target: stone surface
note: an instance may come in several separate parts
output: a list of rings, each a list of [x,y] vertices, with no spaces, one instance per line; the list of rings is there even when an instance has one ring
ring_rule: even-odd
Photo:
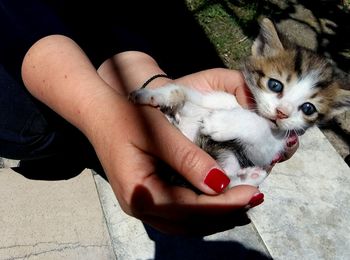
[[[165,235],[145,225],[140,221],[125,214],[121,209],[109,184],[102,178],[98,175],[94,175],[103,210],[105,214],[114,249],[118,259],[122,260],[135,259],[232,259],[232,255],[240,259],[270,259],[269,254],[264,244],[252,224],[236,228],[209,236],[201,238],[189,238],[178,236],[173,236]]]
[[[341,157],[344,158],[350,154],[349,148],[350,138],[350,112],[348,111],[340,115],[335,118],[334,122],[327,127],[323,128],[322,131]]]
[[[110,241],[91,176],[87,173],[66,182],[35,182],[27,180],[9,170],[0,170],[0,197],[2,201],[0,205],[0,259],[116,259],[165,259],[219,259],[246,258],[253,255],[260,259],[267,258],[269,254],[275,259],[350,259],[350,220],[349,169],[337,153],[344,157],[349,153],[348,117],[346,113],[340,120],[345,133],[332,130],[323,130],[338,152],[336,152],[316,127],[301,138],[301,147],[292,159],[275,167],[273,172],[261,187],[266,196],[265,203],[250,212],[252,224],[203,238],[193,239],[165,236],[144,225],[138,220],[124,214],[120,208],[109,185],[98,176],[94,176],[112,241],[112,246]],[[300,44],[315,49],[318,43],[315,38],[322,28],[321,19],[299,5],[293,5],[294,11],[289,18],[280,21],[279,27]],[[282,10],[295,1],[272,1],[281,5]],[[6,161],[0,161],[0,167],[13,167]]]
[[[154,242],[149,239],[146,231],[142,223],[138,220],[129,216],[122,211],[110,186],[108,182],[97,174],[94,174],[97,189],[111,237],[111,240],[118,259],[122,260],[125,259],[152,259],[154,255]]]
[[[350,259],[350,169],[345,163],[318,128],[312,128],[301,139],[301,145],[297,153],[289,160],[276,166],[271,174],[261,187],[267,197],[263,205],[252,210],[250,214],[256,228],[274,259]]]
[[[230,259],[234,254],[238,259],[253,257],[261,259],[325,259],[350,259],[350,190],[350,170],[332,146],[318,128],[312,128],[301,139],[301,144],[297,153],[288,161],[277,165],[271,174],[261,187],[266,196],[264,204],[250,211],[249,214],[252,220],[251,224],[202,238],[192,239],[166,236],[144,225],[139,221],[128,216],[122,212],[108,183],[100,177],[95,175],[96,182],[112,239],[114,248],[119,259],[181,259],[187,256],[203,259],[213,259],[218,256],[222,259]]]
[[[69,181],[48,182],[28,180],[8,169],[1,169],[0,174],[0,196],[2,200],[0,207],[0,259],[125,259],[184,259],[188,257],[206,259],[212,259],[218,256],[222,259],[230,259],[233,255],[241,258],[280,259],[350,259],[350,214],[349,209],[350,193],[348,189],[350,182],[350,170],[317,127],[308,131],[301,139],[301,147],[292,159],[276,166],[271,174],[261,188],[267,197],[264,204],[250,211],[251,224],[202,238],[189,238],[166,236],[144,225],[140,221],[125,214],[120,208],[108,183],[98,175],[94,176],[98,191],[97,195],[89,170]],[[98,199],[99,195],[107,223],[107,229]]]
[[[3,158],[0,157],[0,168],[9,168],[18,166],[19,162],[19,160],[14,160]]]
[[[0,207],[0,259],[85,259],[115,259],[108,232],[101,208],[93,179],[90,171],[86,170],[77,177],[66,181],[35,181],[29,180],[9,169],[0,169],[0,196],[1,200]]]

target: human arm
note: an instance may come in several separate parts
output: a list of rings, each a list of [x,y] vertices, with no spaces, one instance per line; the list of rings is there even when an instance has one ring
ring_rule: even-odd
[[[216,192],[208,186],[208,172],[218,167],[215,161],[204,152],[193,144],[169,124],[160,112],[151,108],[134,106],[126,100],[125,94],[133,86],[145,81],[149,75],[134,74],[136,78],[132,83],[126,83],[125,79],[114,85],[114,89],[97,72],[81,49],[70,38],[54,35],[42,39],[32,46],[24,58],[22,69],[22,75],[25,85],[33,95],[75,126],[90,140],[101,162],[118,201],[125,212],[142,220],[163,231],[182,233],[192,232],[199,233],[210,233],[225,229],[234,225],[233,217],[246,207],[254,206],[262,201],[261,195],[256,195],[252,201],[254,194],[260,194],[256,188],[247,186],[237,187],[215,196]],[[187,179],[196,187],[204,193],[200,195],[189,189],[171,186],[160,180],[156,162],[159,159],[164,161]],[[146,66],[152,74],[162,72],[155,62]]]
[[[152,57],[145,53],[136,51],[127,51],[118,54],[105,61],[98,69],[98,73],[106,82],[120,93],[126,95],[140,87],[145,81],[154,75],[161,74],[166,74],[158,65],[156,61]],[[158,78],[150,83],[147,87],[150,88],[158,87],[170,82],[182,84],[185,86],[189,86],[204,90],[216,90],[225,91],[235,95],[239,103],[243,106],[248,106],[251,98],[249,93],[245,87],[245,82],[240,72],[222,68],[215,68],[194,73],[180,78],[173,81],[168,78]]]
[[[127,94],[139,88],[144,83],[146,79],[150,78],[154,75],[161,74],[166,74],[161,69],[153,58],[145,53],[134,51],[127,51],[115,55],[102,64],[98,70],[99,74],[113,87],[121,93]],[[242,73],[236,70],[221,68],[215,68],[197,72],[174,80],[163,78],[157,78],[150,83],[146,88],[156,88],[164,85],[168,83],[174,83],[206,91],[211,91],[215,90],[228,92],[234,95],[241,106],[248,108],[252,106],[254,100],[249,91],[245,83]],[[296,151],[299,145],[298,138],[293,132],[287,139],[285,144],[284,153],[276,155],[273,164],[289,159]],[[124,87],[120,91],[120,86]]]

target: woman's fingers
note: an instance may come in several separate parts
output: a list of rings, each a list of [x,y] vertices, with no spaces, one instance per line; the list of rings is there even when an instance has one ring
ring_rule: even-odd
[[[164,233],[175,235],[197,235],[204,236],[223,231],[234,228],[234,227],[248,224],[250,221],[246,214],[246,210],[242,209],[243,210],[236,210],[233,212],[216,216],[195,216],[186,220],[180,221],[175,221],[155,216],[154,215],[144,216],[143,221],[144,222],[150,225],[154,228]]]
[[[299,146],[299,140],[298,135],[294,132],[292,132],[289,136],[286,141],[285,151],[283,160],[287,160],[292,157],[297,150]]]
[[[140,150],[145,151],[164,162],[198,189],[202,192],[209,194],[216,194],[222,192],[228,185],[230,181],[226,174],[222,171],[217,163],[214,159],[188,139],[177,129],[169,123],[161,112],[157,112],[154,108],[146,107],[140,107],[139,112],[140,124],[139,129],[144,129],[143,132],[148,134],[147,138],[142,134],[138,140],[134,139],[131,140]]]
[[[228,190],[221,194],[214,196],[203,194],[197,194],[193,189],[168,184],[164,183],[157,175],[151,175],[143,181],[142,185],[137,186],[132,192],[131,201],[132,208],[136,210],[133,214],[150,215],[161,217],[174,221],[185,221],[196,216],[200,218],[210,217],[211,218],[219,217],[226,214],[231,214],[237,210],[252,207],[261,203],[263,199],[263,195],[255,196],[260,193],[255,187],[249,186],[238,186]]]
[[[174,185],[164,181],[163,175],[169,174],[165,168],[157,169],[155,159],[150,155],[131,145],[123,145],[124,149],[122,154],[118,154],[114,162],[117,166],[118,172],[109,176],[110,182],[124,211],[131,215],[140,219],[160,230],[164,232],[188,234],[208,234],[213,233],[227,229],[236,225],[235,221],[239,220],[241,216],[240,214],[248,208],[258,205],[263,201],[263,196],[255,187],[249,186],[243,186],[235,187],[215,196],[198,193],[198,190]]]

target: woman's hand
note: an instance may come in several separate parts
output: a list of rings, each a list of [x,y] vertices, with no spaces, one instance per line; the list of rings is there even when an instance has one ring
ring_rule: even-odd
[[[128,92],[135,83],[142,82],[146,79],[144,73],[137,73],[137,65],[144,63],[135,63],[132,72],[123,74],[123,68],[118,71],[126,77],[104,80],[108,74],[104,69],[98,74],[81,49],[68,37],[53,35],[40,40],[30,48],[23,62],[22,69],[22,76],[26,86],[32,94],[82,131],[89,139],[96,151],[119,203],[125,212],[143,221],[164,232],[179,233],[209,234],[230,228],[245,221],[244,214],[246,209],[260,204],[263,200],[263,196],[255,187],[247,186],[236,187],[219,194],[227,184],[227,178],[220,170],[215,160],[191,142],[172,126],[158,110],[147,107],[139,107],[129,103],[123,93]],[[198,194],[194,190],[170,185],[162,180],[163,171],[158,166],[158,161],[163,161],[195,186],[202,193]],[[152,66],[150,71],[159,73],[159,68],[153,67],[155,63],[151,61],[147,66]],[[141,65],[142,72],[147,70]],[[135,80],[128,77],[140,77]]]
[[[119,167],[111,172],[122,171],[112,183],[118,186],[129,182],[130,172],[139,173],[140,183],[132,185],[128,191],[117,186],[115,191],[126,212],[133,210],[129,213],[142,219],[155,227],[172,232],[180,231],[207,233],[237,224],[235,220],[243,220],[243,211],[248,207],[257,205],[263,201],[263,196],[256,188],[245,186],[236,187],[216,196],[207,196],[213,192],[206,188],[206,172],[211,168],[204,165],[212,162],[212,158],[210,158],[181,135],[177,130],[173,128],[159,111],[152,108],[138,106],[134,116],[133,123],[137,122],[140,125],[127,127],[124,129],[137,129],[141,131],[127,141],[135,144],[128,151],[124,150],[125,155],[112,156],[123,160],[115,164]],[[239,72],[225,69],[214,69],[193,74],[174,80],[175,83],[205,90],[217,89],[229,91],[239,97],[238,100],[242,103],[248,105],[250,100],[246,95],[246,90],[242,76]],[[181,187],[172,186],[164,182],[161,176],[167,173],[162,168],[158,168],[154,158],[161,159],[182,175],[196,187],[206,194],[199,195],[192,190]],[[129,161],[121,158],[138,158],[139,165]],[[150,143],[140,146],[146,140]],[[125,165],[125,170],[121,170],[121,165]],[[199,169],[198,164],[205,168]],[[130,110],[127,115],[133,115]],[[291,154],[296,149],[291,149]],[[116,145],[120,145],[121,139]],[[249,197],[255,193],[255,197]]]
[[[254,101],[244,80],[243,75],[239,71],[235,70],[220,68],[211,69],[202,71],[174,80],[174,83],[199,89],[205,91],[209,91],[213,90],[224,91],[235,95],[237,100],[240,105],[247,108],[252,107]],[[271,166],[268,166],[268,170],[270,171],[275,163],[281,162],[291,158],[298,148],[299,145],[298,137],[293,131],[286,140],[285,148],[283,154],[277,154]]]
[[[174,84],[175,83],[205,91],[224,91],[233,94],[237,100],[243,107],[247,107],[252,104],[253,100],[249,91],[245,83],[243,76],[239,71],[235,70],[220,68],[215,68],[202,71],[185,76],[178,79],[174,80]]]
[[[263,200],[263,196],[257,189],[247,186],[236,187],[216,196],[207,196],[213,192],[207,189],[206,179],[208,170],[215,166],[211,158],[186,139],[164,119],[163,115],[156,109],[138,106],[133,123],[138,124],[124,129],[137,129],[141,131],[129,140],[133,142],[139,138],[138,144],[144,143],[145,139],[149,141],[148,145],[141,147],[135,144],[129,151],[124,150],[125,155],[112,156],[123,161],[116,163],[119,168],[109,172],[121,172],[112,183],[118,186],[129,182],[130,172],[139,172],[138,185],[132,185],[128,191],[118,187],[114,190],[125,211],[141,219],[162,230],[173,232],[189,232],[210,233],[236,225],[236,220],[243,220],[241,213],[247,208],[260,204]],[[127,52],[118,55],[101,66],[99,72],[108,83],[121,93],[127,94],[155,74],[163,73],[152,58],[145,54],[134,52]],[[204,90],[223,90],[234,94],[242,106],[249,106],[252,100],[243,80],[242,74],[237,71],[225,69],[211,69],[186,76],[172,81],[175,83]],[[156,159],[161,159],[183,176],[197,188],[206,194],[199,195],[186,188],[170,186],[162,180],[161,176],[165,174],[164,169],[157,168]],[[168,79],[158,78],[150,83],[147,87],[158,87],[170,82]],[[296,150],[295,144],[287,153],[290,157]],[[139,165],[127,159],[121,158],[138,158]],[[123,92],[118,86],[117,82],[123,82]],[[118,77],[113,73],[113,69],[118,71]],[[120,145],[125,139],[117,142],[116,146]],[[121,169],[120,165],[124,165],[125,169]],[[141,75],[136,71],[142,71]],[[124,180],[120,180],[124,174]],[[127,112],[128,116],[133,113]],[[122,147],[130,147],[126,145]]]

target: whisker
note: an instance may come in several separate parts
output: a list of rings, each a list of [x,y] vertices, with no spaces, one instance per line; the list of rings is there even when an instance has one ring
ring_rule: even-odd
[[[307,128],[302,127],[298,129],[295,129],[295,133],[299,136],[303,135],[307,129]]]
[[[288,128],[286,132],[285,130],[285,134],[283,139],[286,139],[290,136],[291,130],[289,129]]]

